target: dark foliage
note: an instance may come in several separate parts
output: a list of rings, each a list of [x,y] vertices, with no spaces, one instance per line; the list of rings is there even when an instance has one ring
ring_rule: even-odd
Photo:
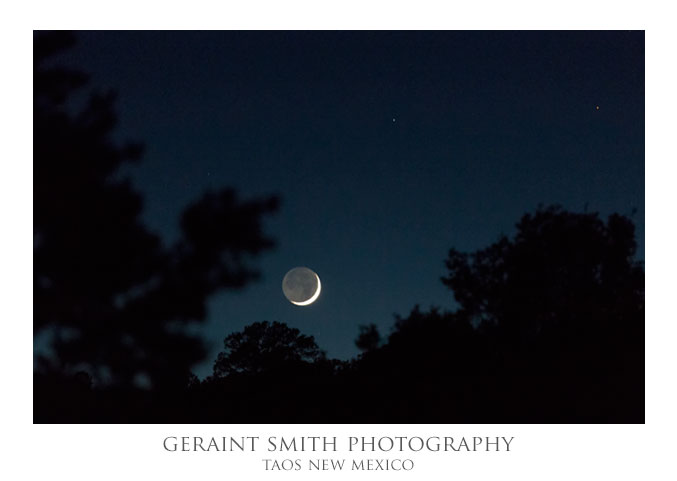
[[[376,325],[372,323],[368,325],[361,325],[359,329],[360,330],[359,335],[355,342],[356,347],[362,351],[370,351],[376,349],[380,345],[381,341],[381,336]]]
[[[290,328],[284,324],[277,322],[270,323],[266,321],[254,323],[244,328],[243,332],[230,334],[224,341],[225,352],[219,354],[214,365],[214,376],[218,378],[237,373],[252,374],[257,374],[300,363],[311,363],[324,358],[324,353],[320,351],[312,336],[301,335],[298,329]]]
[[[86,77],[80,73],[49,65],[51,56],[74,42],[73,34],[58,32],[34,35],[34,334],[49,333],[54,355],[41,357],[36,363],[35,392],[36,419],[52,419],[41,409],[59,404],[55,398],[82,391],[82,384],[73,373],[84,369],[99,389],[131,390],[149,386],[156,390],[183,388],[189,379],[191,366],[204,358],[205,350],[201,338],[187,332],[186,326],[204,320],[206,298],[220,289],[242,287],[258,276],[250,260],[273,246],[273,241],[262,232],[262,218],[278,209],[276,197],[242,202],[231,189],[208,194],[186,209],[181,220],[181,238],[175,245],[166,246],[140,222],[142,199],[119,170],[124,163],[139,161],[142,150],[140,144],[117,145],[110,136],[116,122],[112,93],[93,93],[83,111],[72,113],[65,105],[70,95],[85,85]]]

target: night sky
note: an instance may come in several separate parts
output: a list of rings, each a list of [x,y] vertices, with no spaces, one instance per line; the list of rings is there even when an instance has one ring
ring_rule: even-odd
[[[487,246],[503,234],[513,234],[515,221],[538,206],[556,203],[574,211],[632,214],[638,229],[639,258],[644,258],[644,32],[80,32],[78,45],[57,60],[91,74],[90,87],[117,89],[118,138],[144,141],[147,150],[141,163],[126,170],[145,199],[143,220],[169,243],[177,237],[180,211],[207,190],[231,186],[244,198],[278,193],[283,200],[280,212],[265,222],[266,231],[279,242],[276,248],[257,260],[263,279],[241,290],[223,293],[211,299],[207,322],[200,329],[212,350],[196,374],[207,375],[226,335],[258,320],[282,321],[312,336],[330,357],[348,358],[358,353],[354,343],[360,324],[376,323],[387,336],[395,313],[406,315],[414,305],[454,308],[453,294],[439,282],[449,247],[470,251]],[[285,273],[294,266],[308,266],[322,279],[322,295],[312,306],[295,307],[284,298],[280,284]]]

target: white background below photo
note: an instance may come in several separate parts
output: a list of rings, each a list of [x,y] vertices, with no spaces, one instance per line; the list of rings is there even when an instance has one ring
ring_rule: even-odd
[[[236,6],[225,2],[134,2],[123,0],[114,3],[75,1],[17,3],[3,10],[2,46],[3,62],[3,169],[0,205],[3,222],[2,255],[3,319],[5,326],[0,352],[3,369],[2,424],[0,478],[11,480],[163,480],[320,479],[599,480],[676,479],[674,463],[675,431],[675,314],[673,280],[675,269],[674,184],[674,119],[675,106],[674,15],[663,2],[611,2],[571,1],[559,4],[540,1],[520,2],[396,2],[342,1],[327,5],[321,2],[242,2]],[[31,89],[32,29],[68,29],[502,29],[646,29],[646,257],[647,261],[646,360],[646,425],[118,425],[32,425],[32,417],[32,309],[32,172]],[[353,436],[515,437],[507,451],[388,453],[350,452],[338,445],[337,452],[268,453],[264,442],[256,452],[168,452],[162,445],[167,436],[235,437],[240,436],[336,436],[339,443]],[[263,459],[392,459],[406,457],[415,463],[411,472],[377,471],[266,471]]]
[[[642,461],[643,457],[658,446],[651,445],[645,437],[646,427],[642,425],[355,425],[147,425],[138,427],[126,425],[106,426],[95,425],[59,426],[34,426],[34,433],[38,434],[40,465],[30,468],[54,479],[54,474],[68,473],[68,479],[89,479],[96,472],[96,479],[265,479],[269,477],[291,479],[381,479],[399,478],[432,480],[441,479],[561,480],[638,479],[664,479],[660,472],[650,475],[654,468]],[[427,445],[432,449],[441,444],[440,451],[427,450],[411,451],[407,440],[401,453],[396,439],[394,449],[386,452],[378,450],[378,440],[383,437],[434,438],[454,437],[452,447],[459,447],[465,437],[471,450],[444,450],[444,443],[433,439]],[[204,447],[208,447],[211,437],[221,446],[223,438],[258,437],[251,452],[250,439],[244,442],[244,452],[235,446],[232,451],[194,449],[194,437],[202,438]],[[321,440],[314,453],[308,441],[305,451],[300,451],[300,437],[336,437],[336,450],[322,451]],[[473,437],[495,440],[499,436],[499,444],[486,447],[480,442],[476,451],[472,450]],[[295,437],[297,451],[281,450],[281,437],[288,446]],[[327,470],[312,469],[310,462],[322,466],[322,460],[326,460]],[[421,441],[416,438],[410,445],[413,450],[420,449]],[[353,450],[349,450],[351,437],[359,439]],[[331,461],[343,464],[343,469],[333,469]],[[390,449],[390,440],[381,442],[382,449]],[[369,440],[376,437],[373,452]],[[508,452],[503,437],[510,441]],[[410,469],[397,471],[401,465]],[[362,437],[366,442],[362,451]]]

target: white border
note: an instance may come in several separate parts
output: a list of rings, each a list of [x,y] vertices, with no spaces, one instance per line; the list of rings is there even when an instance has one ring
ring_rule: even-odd
[[[674,205],[675,156],[673,147],[675,102],[674,13],[659,7],[666,2],[610,2],[572,1],[555,4],[541,1],[445,2],[290,1],[210,2],[146,2],[123,0],[115,2],[67,1],[27,2],[2,9],[2,117],[3,147],[0,193],[2,240],[2,317],[4,327],[0,352],[4,386],[2,400],[5,430],[0,438],[4,479],[181,479],[203,477],[210,479],[275,476],[310,479],[310,473],[283,474],[262,472],[259,457],[192,453],[173,457],[162,451],[162,438],[167,435],[276,435],[383,435],[390,433],[436,434],[442,432],[516,436],[513,453],[473,453],[452,457],[420,455],[414,473],[322,473],[322,477],[406,476],[410,479],[643,479],[672,479],[675,469],[671,463],[675,424],[674,353],[676,320],[673,293],[675,265]],[[31,89],[32,28],[101,29],[646,29],[646,155],[647,425],[609,426],[488,425],[436,426],[303,426],[216,425],[152,426],[50,426],[32,425],[32,300],[32,146]]]

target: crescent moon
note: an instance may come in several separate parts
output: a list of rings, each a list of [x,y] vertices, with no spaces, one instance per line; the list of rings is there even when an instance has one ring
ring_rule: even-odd
[[[317,280],[318,286],[315,293],[314,293],[312,297],[305,301],[301,302],[289,301],[296,305],[300,306],[304,306],[308,305],[312,303],[319,297],[321,290],[321,284],[319,276],[315,274]]]

